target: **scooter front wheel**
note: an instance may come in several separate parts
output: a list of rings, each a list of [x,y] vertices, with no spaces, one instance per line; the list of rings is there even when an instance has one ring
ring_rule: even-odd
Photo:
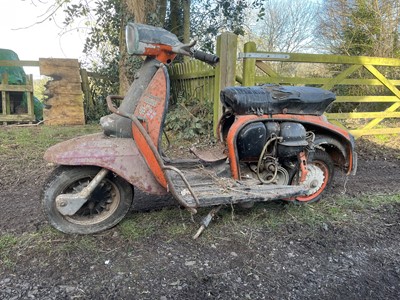
[[[90,195],[86,203],[74,214],[70,216],[61,214],[56,207],[56,197],[62,194],[71,194],[78,193],[83,190],[101,169],[97,167],[85,166],[59,166],[50,175],[43,188],[42,201],[43,210],[51,225],[57,229],[65,233],[82,234],[89,234],[99,232],[111,228],[120,222],[130,209],[133,198],[133,190],[130,184],[120,177],[110,172],[98,185]]]

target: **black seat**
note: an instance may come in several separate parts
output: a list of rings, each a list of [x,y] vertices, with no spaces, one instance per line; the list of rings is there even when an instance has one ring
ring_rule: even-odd
[[[265,114],[295,114],[322,115],[330,103],[336,99],[334,93],[320,88],[292,86],[266,85],[261,86],[247,87],[228,87],[221,91],[221,102],[227,109],[231,109],[233,113],[237,115],[254,114],[260,115]]]

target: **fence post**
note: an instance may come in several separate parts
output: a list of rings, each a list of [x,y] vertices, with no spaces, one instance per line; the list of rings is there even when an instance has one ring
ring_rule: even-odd
[[[255,69],[256,59],[252,58],[244,58],[243,61],[243,86],[251,86],[255,85]],[[257,51],[255,42],[247,42],[244,46],[244,54],[248,53],[252,53]]]
[[[35,91],[31,90],[33,91],[29,91],[26,93],[27,97],[27,112],[30,117],[35,120],[34,105],[34,101],[33,92]],[[32,86],[33,88],[33,77],[32,75],[28,75],[26,84]]]
[[[236,68],[237,54],[237,35],[233,33],[229,32],[225,32],[217,37],[217,54],[221,60],[215,69],[214,92],[214,107],[213,122],[214,136],[216,133],[218,122],[222,114],[222,108],[220,102],[220,91],[227,86],[231,86],[235,85]]]
[[[6,90],[1,89],[2,100],[2,104],[1,102],[2,108],[2,113],[3,115],[7,115],[7,110],[9,106],[7,104],[7,96]],[[1,84],[3,85],[7,85],[8,83],[8,73],[3,73],[2,76]]]

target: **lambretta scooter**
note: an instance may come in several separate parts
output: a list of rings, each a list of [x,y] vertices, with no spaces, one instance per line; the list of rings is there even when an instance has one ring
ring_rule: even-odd
[[[170,84],[167,67],[179,53],[212,64],[219,62],[217,56],[194,50],[194,43],[182,44],[175,35],[163,29],[141,24],[129,23],[125,30],[128,54],[147,56],[126,96],[107,96],[107,104],[113,114],[103,117],[101,123],[104,132],[80,137],[60,143],[48,149],[44,157],[48,161],[59,165],[49,177],[44,187],[43,198],[43,207],[51,225],[63,232],[85,234],[105,230],[115,225],[126,215],[132,203],[134,187],[153,195],[172,194],[179,204],[193,214],[201,207],[213,207],[203,220],[196,237],[207,227],[215,213],[224,205],[239,204],[250,207],[255,201],[268,201],[280,199],[300,203],[307,203],[319,200],[331,181],[336,165],[348,175],[355,174],[357,162],[354,139],[348,132],[328,122],[323,114],[328,105],[335,100],[335,94],[318,88],[270,85],[251,87],[229,87],[221,91],[221,99],[224,109],[218,128],[219,144],[209,149],[191,149],[197,159],[171,159],[165,156],[162,147],[162,133],[168,106]],[[118,109],[113,103],[117,100],[124,99]]]

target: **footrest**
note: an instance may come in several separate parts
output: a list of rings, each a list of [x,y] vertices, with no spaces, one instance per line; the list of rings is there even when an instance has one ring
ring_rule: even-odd
[[[266,201],[284,199],[306,194],[307,188],[303,186],[294,186],[262,185],[256,180],[237,181],[230,178],[217,176],[219,175],[213,168],[198,167],[194,169],[186,169],[174,170],[174,168],[168,169],[165,172],[170,184],[173,185],[170,189],[179,202],[186,203],[188,207],[203,207],[224,204],[232,204],[251,201]]]

